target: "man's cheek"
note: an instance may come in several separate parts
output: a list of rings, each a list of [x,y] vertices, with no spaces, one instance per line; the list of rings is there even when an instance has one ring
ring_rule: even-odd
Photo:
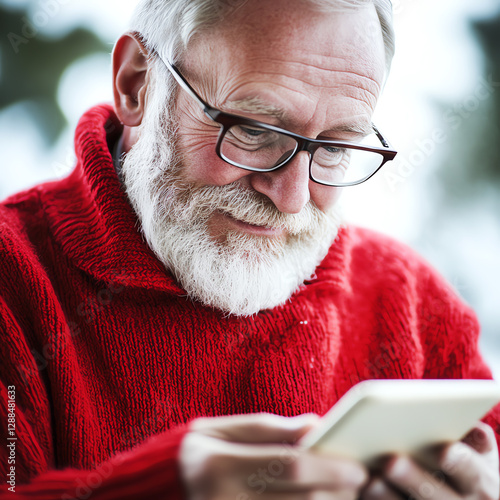
[[[326,212],[334,206],[338,201],[340,197],[342,192],[342,188],[338,188],[327,186],[323,186],[319,184],[311,182],[310,183],[310,193],[311,199],[314,203],[321,211]]]
[[[236,181],[249,174],[249,172],[231,165],[227,163],[217,156],[215,149],[216,142],[213,141],[209,142],[202,139],[188,143],[183,151],[183,171],[187,181],[194,183],[197,187],[208,185],[216,185],[220,186],[229,184]]]

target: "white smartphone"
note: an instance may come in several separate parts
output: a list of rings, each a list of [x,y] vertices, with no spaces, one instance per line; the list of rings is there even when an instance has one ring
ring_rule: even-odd
[[[431,445],[461,440],[487,412],[500,401],[500,384],[490,380],[465,380],[372,380],[361,382],[352,388],[323,416],[319,425],[304,436],[299,442],[299,446],[332,455],[355,459],[369,465],[380,456],[391,453],[417,455],[422,448]]]

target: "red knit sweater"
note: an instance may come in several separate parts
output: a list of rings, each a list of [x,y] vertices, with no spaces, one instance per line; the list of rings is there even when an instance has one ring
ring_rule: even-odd
[[[9,464],[5,442],[15,442],[15,490],[29,498],[157,499],[185,497],[177,464],[178,445],[195,417],[269,411],[290,417],[306,412],[325,413],[355,382],[370,378],[491,378],[477,348],[478,324],[473,312],[460,300],[438,274],[409,249],[371,231],[345,227],[311,281],[305,283],[286,305],[248,318],[232,317],[190,301],[146,245],[137,230],[137,221],[115,173],[109,149],[121,132],[118,120],[108,105],[94,108],[81,119],[76,134],[77,167],[68,178],[20,193],[0,204],[0,351],[1,429],[0,464],[1,482],[5,485]],[[6,432],[8,391],[15,385],[15,441],[7,441]],[[500,411],[492,412],[486,420],[500,436]]]

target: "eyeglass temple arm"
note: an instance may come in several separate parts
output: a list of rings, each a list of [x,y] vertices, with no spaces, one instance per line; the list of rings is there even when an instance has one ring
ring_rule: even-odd
[[[372,123],[372,127],[376,134],[379,139],[384,147],[389,149],[390,150],[394,150],[394,149],[387,139],[383,136],[379,129]]]
[[[181,87],[195,99],[198,103],[204,112],[208,112],[211,108],[208,104],[201,99],[191,86],[184,78],[177,68],[166,59],[164,59],[154,48],[150,51],[159,58],[171,73]]]

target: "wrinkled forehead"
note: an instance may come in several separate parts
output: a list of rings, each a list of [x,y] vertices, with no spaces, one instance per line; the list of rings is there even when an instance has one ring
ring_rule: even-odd
[[[234,3],[234,7],[218,27],[194,40],[188,51],[190,55],[186,61],[188,69],[198,73],[193,65],[202,65],[212,73],[224,75],[228,78],[235,78],[236,73],[247,74],[260,69],[269,72],[274,68],[277,74],[286,74],[291,78],[306,80],[312,85],[324,85],[338,77],[342,78],[349,74],[361,77],[375,94],[382,84],[385,70],[385,51],[380,23],[373,3],[368,3],[360,7],[321,11],[306,0],[247,0]]]

